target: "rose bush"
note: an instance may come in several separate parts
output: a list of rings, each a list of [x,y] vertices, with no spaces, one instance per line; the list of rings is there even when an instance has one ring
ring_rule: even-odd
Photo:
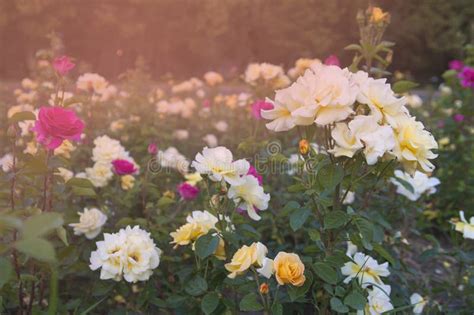
[[[438,216],[438,225],[428,225],[427,214],[434,213],[446,180],[443,161],[449,157],[444,144],[429,132],[430,121],[409,106],[410,98],[403,95],[415,84],[405,81],[390,82],[385,76],[391,60],[393,43],[381,41],[391,15],[375,7],[358,13],[361,41],[346,48],[355,52],[353,63],[345,68],[334,55],[322,62],[318,59],[299,59],[287,74],[282,66],[265,63],[251,63],[241,76],[230,78],[214,71],[183,81],[171,80],[153,84],[143,64],[126,72],[115,85],[96,73],[77,73],[71,59],[51,51],[38,55],[40,68],[13,93],[18,105],[8,107],[8,126],[2,139],[8,144],[1,159],[0,206],[0,230],[2,234],[0,283],[2,312],[26,314],[126,314],[236,314],[240,312],[259,312],[276,314],[341,313],[374,314],[405,312],[451,313],[469,311],[473,306],[472,242],[474,227],[471,209],[444,205],[444,209],[455,211],[448,217]],[[472,97],[468,73],[463,65],[451,78],[466,98]],[[471,141],[465,123],[473,118],[469,109],[464,107],[448,124],[462,124],[459,141]]]

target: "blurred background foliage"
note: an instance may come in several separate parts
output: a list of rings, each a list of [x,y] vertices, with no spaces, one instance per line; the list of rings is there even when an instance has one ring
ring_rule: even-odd
[[[150,71],[156,76],[172,73],[180,78],[201,74],[210,69],[226,72],[241,70],[250,61],[265,61],[283,65],[287,67],[300,57],[313,57],[324,58],[333,53],[339,55],[346,64],[350,63],[351,52],[341,53],[344,46],[357,40],[358,36],[354,18],[357,9],[367,7],[367,0],[125,0],[76,1],[70,0],[0,0],[0,78],[17,79],[25,76],[37,49],[48,45],[47,33],[56,32],[65,42],[64,52],[81,60],[85,60],[89,67],[83,65],[84,70],[92,69],[109,77],[115,76],[133,65],[140,55],[146,60]],[[392,13],[392,23],[387,32],[386,38],[396,43],[393,69],[412,72],[419,80],[426,80],[441,73],[449,60],[460,57],[463,45],[470,41],[474,32],[474,7],[471,0],[418,0],[414,1],[396,0],[378,0],[373,3]]]

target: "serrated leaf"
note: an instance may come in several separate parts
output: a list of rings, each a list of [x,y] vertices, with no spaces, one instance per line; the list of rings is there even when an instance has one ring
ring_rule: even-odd
[[[338,279],[336,270],[328,264],[323,262],[318,262],[313,265],[316,275],[324,281],[330,284],[336,284]]]
[[[332,190],[333,189],[340,183],[341,183],[344,177],[344,170],[341,166],[332,164],[330,164],[320,169],[317,176],[319,182],[322,186],[328,190]]]
[[[313,282],[313,276],[311,272],[307,271],[306,270],[305,275],[306,279],[303,285],[299,287],[292,286],[288,286],[287,291],[291,301],[293,302],[299,299],[304,297],[311,286]]]
[[[212,233],[208,233],[208,234],[202,236],[197,239],[195,243],[195,252],[198,257],[202,259],[204,259],[213,254],[214,254],[218,246],[219,242],[219,236],[215,235],[212,235]]]
[[[42,236],[62,226],[64,222],[61,214],[52,212],[48,212],[35,215],[27,219],[24,223],[22,229],[22,234],[24,239],[30,238],[34,238]]]
[[[193,296],[198,296],[203,294],[207,291],[208,287],[206,280],[200,276],[197,275],[187,282],[185,289],[185,291],[189,294]]]
[[[21,240],[15,243],[15,248],[19,251],[31,257],[41,261],[48,262],[54,262],[56,259],[55,252],[54,248],[51,243],[43,239],[39,238],[32,239],[27,239]]]
[[[212,313],[217,307],[219,303],[219,295],[215,292],[210,292],[204,296],[201,302],[201,310],[207,315]]]
[[[305,208],[300,208],[296,210],[291,213],[290,218],[290,226],[294,232],[301,228],[308,218],[310,216],[311,212],[309,209]]]
[[[418,86],[418,84],[417,83],[405,80],[400,80],[393,84],[392,89],[395,93],[400,94],[401,94],[405,93]]]
[[[333,229],[338,228],[346,224],[349,220],[349,216],[345,213],[342,211],[338,210],[336,211],[332,211],[328,213],[324,219],[324,228],[327,229]]]
[[[263,306],[257,300],[257,295],[254,293],[249,293],[243,297],[239,304],[239,307],[241,311],[259,311],[263,309]]]
[[[356,217],[355,216],[354,221],[359,231],[362,235],[362,241],[364,241],[371,242],[373,238],[373,225],[371,222],[364,218],[360,217]]]

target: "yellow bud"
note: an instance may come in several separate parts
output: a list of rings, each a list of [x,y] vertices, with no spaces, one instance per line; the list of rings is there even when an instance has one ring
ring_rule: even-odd
[[[269,290],[269,287],[267,283],[262,283],[259,288],[260,293],[266,295],[264,294],[268,294]]]
[[[310,146],[308,141],[305,139],[303,139],[299,141],[299,152],[303,155],[304,155],[308,154]]]

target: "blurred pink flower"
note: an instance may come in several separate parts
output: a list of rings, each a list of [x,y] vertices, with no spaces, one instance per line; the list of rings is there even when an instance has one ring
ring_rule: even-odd
[[[115,173],[118,175],[129,175],[134,173],[138,170],[137,169],[134,164],[127,160],[121,159],[117,159],[112,161],[112,164],[114,168]]]
[[[459,114],[455,114],[453,117],[454,121],[459,123],[463,121],[465,117],[463,116],[465,115]]]
[[[62,56],[54,59],[53,64],[54,69],[61,75],[65,75],[75,67],[75,65],[68,56]]]
[[[156,143],[150,143],[148,146],[147,150],[149,154],[154,155],[156,155],[158,151],[158,147],[157,147]]]
[[[331,55],[327,57],[324,62],[325,65],[333,65],[340,66],[340,62],[337,56],[335,55]]]
[[[263,181],[263,179],[261,175],[258,172],[254,166],[250,165],[247,175],[250,175],[255,177],[256,178],[257,178],[259,185],[262,185]]]
[[[205,108],[209,108],[211,107],[211,103],[209,99],[205,99],[202,104],[203,107]]]
[[[261,114],[261,110],[270,110],[274,108],[273,104],[266,102],[262,100],[256,100],[252,105],[252,113],[253,117],[257,120],[261,120],[262,118]]]
[[[474,68],[468,66],[464,66],[466,67],[463,67],[461,72],[457,75],[459,76],[461,85],[465,88],[474,88]]]
[[[61,107],[46,107],[42,106],[39,111],[38,117],[32,130],[36,132],[37,141],[42,144],[48,149],[53,150],[60,146],[64,140],[79,141],[81,140],[81,135],[84,129],[84,122],[79,118],[77,116],[75,112]]]
[[[458,71],[462,70],[462,69],[464,66],[463,62],[459,60],[453,60],[449,62],[449,69]]]
[[[444,128],[445,127],[445,123],[444,120],[439,120],[437,124],[437,127],[440,128]]]
[[[178,192],[183,199],[186,200],[191,200],[195,199],[198,195],[200,191],[199,188],[188,183],[184,182],[180,184],[179,184],[177,188]]]

